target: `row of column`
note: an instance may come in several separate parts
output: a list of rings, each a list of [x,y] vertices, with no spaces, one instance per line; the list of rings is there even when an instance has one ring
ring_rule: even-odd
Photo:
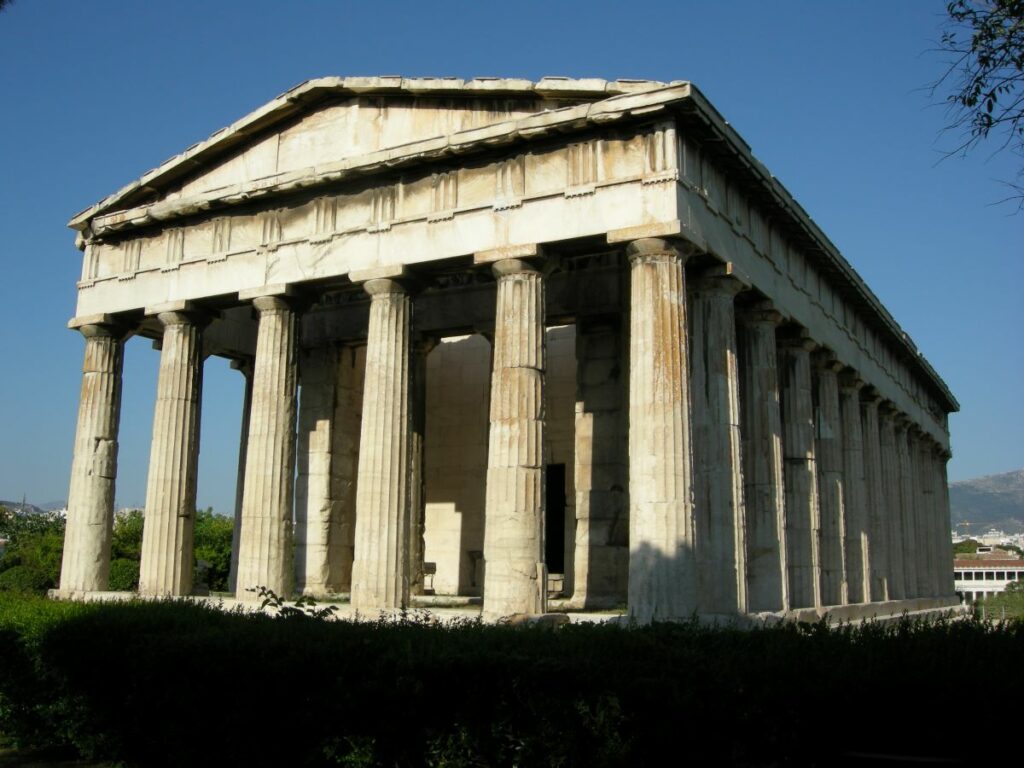
[[[904,419],[807,337],[776,334],[782,318],[765,302],[737,312],[735,297],[748,287],[724,268],[704,272],[687,293],[684,253],[665,240],[649,239],[630,243],[628,446],[629,547],[628,598],[630,614],[641,621],[830,605],[952,593],[944,455]],[[484,611],[488,616],[544,612],[546,599],[544,552],[544,274],[542,258],[500,258],[490,265],[497,281],[486,503]],[[372,278],[362,284],[371,298],[358,462],[351,587],[353,607],[364,612],[405,605],[421,559],[422,520],[418,519],[423,420],[415,399],[411,284],[402,278]],[[261,585],[287,595],[294,584],[292,505],[294,479],[297,371],[296,310],[287,297],[254,298],[259,324],[254,374],[247,395],[247,420],[237,553],[237,595]],[[164,328],[147,500],[140,591],[149,594],[187,594],[190,590],[204,315],[186,310],[159,314]],[[74,460],[61,588],[64,592],[102,591],[107,582],[120,389],[121,333],[114,325],[85,325],[86,357]]]

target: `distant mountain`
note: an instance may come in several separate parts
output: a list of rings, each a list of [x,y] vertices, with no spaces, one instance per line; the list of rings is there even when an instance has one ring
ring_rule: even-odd
[[[991,527],[1010,533],[1024,532],[1024,468],[1011,472],[951,483],[949,488],[950,496],[951,517],[954,527],[959,523],[970,522],[970,526],[961,525],[954,529],[962,533],[983,533]]]

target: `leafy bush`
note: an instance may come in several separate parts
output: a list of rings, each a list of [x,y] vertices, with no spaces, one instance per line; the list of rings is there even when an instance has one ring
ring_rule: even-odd
[[[56,585],[47,573],[35,567],[24,565],[15,565],[0,573],[0,591],[42,594]]]
[[[215,514],[211,508],[197,511],[194,529],[194,548],[196,567],[196,585],[205,582],[211,592],[226,592],[228,588],[228,580],[231,562],[231,551],[234,519]],[[201,571],[199,563],[205,564]]]
[[[140,565],[138,561],[125,558],[119,558],[111,561],[109,580],[109,589],[113,591],[133,591],[138,588],[140,571]]]
[[[0,595],[0,729],[22,740],[74,744],[82,753],[138,765],[513,765],[662,765],[668,755],[711,764],[820,764],[824,755],[843,763],[843,752],[965,757],[975,746],[968,740],[948,739],[948,712],[955,701],[982,697],[1000,711],[1011,711],[1024,676],[1019,660],[1024,649],[1024,623],[991,624],[974,620],[832,628],[790,625],[746,631],[687,624],[635,628],[574,624],[555,631],[479,624],[432,625],[424,616],[365,624],[316,620],[307,609],[286,613],[284,619],[225,612],[181,601],[77,605],[32,601],[10,613]],[[198,711],[216,712],[217,739],[182,737]],[[1000,686],[990,686],[992,668],[1000,668]],[[842,739],[836,739],[835,722],[843,723]],[[952,669],[958,671],[955,689],[948,681]]]
[[[0,507],[0,538],[5,538],[8,542],[0,559],[0,572],[20,566],[42,573],[51,586],[59,582],[65,524],[64,518],[56,513],[34,513]]]
[[[123,559],[140,561],[141,555],[144,520],[144,511],[140,509],[131,509],[129,510],[122,510],[115,514],[113,526],[111,545],[111,554],[112,560]]]

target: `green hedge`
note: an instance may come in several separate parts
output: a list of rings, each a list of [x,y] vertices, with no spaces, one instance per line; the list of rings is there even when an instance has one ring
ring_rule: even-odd
[[[701,760],[714,765],[830,764],[853,752],[952,757],[970,754],[972,741],[957,737],[955,706],[978,699],[1007,713],[1023,679],[1024,623],[994,625],[971,620],[927,625],[911,622],[831,630],[821,625],[742,631],[673,624],[634,629],[576,624],[555,631],[466,624],[440,627],[414,621],[391,625],[245,616],[180,602],[76,605],[30,601],[10,612],[11,599],[0,596],[0,730],[28,745],[72,743],[86,756],[121,760],[130,765],[614,766],[661,765]]]
[[[21,593],[32,593],[42,595],[50,588],[54,586],[54,582],[46,572],[37,568],[26,565],[16,565],[0,572],[0,591],[5,591]]]

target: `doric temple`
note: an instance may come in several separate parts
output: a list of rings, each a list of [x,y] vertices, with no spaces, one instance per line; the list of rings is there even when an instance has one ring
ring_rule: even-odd
[[[551,603],[577,609],[625,607],[638,622],[706,617],[891,614],[954,605],[946,472],[949,414],[959,408],[947,387],[852,267],[704,96],[688,82],[350,77],[307,81],[156,168],[71,220],[84,256],[73,327],[86,341],[59,596],[82,597],[108,588],[124,340],[136,334],[155,340],[159,359],[139,588],[143,595],[187,595],[193,590],[193,539],[203,363],[211,354],[229,358],[246,382],[239,455],[234,584],[239,599],[261,585],[281,594],[349,595],[354,610],[373,615],[430,594],[481,597],[484,617],[544,613]]]

